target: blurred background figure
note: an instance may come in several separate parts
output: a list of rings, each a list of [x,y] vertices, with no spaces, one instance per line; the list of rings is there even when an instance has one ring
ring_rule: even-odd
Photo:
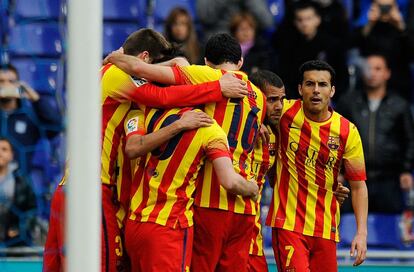
[[[14,157],[19,166],[20,173],[32,181],[33,189],[37,197],[37,204],[39,215],[47,222],[51,192],[55,187],[54,181],[59,181],[62,164],[52,146],[53,141],[61,141],[62,117],[62,113],[56,103],[55,97],[41,96],[38,93],[25,83],[20,81],[17,69],[11,63],[0,67],[0,117],[2,125],[0,128],[0,136],[7,137],[15,147]],[[59,129],[47,131],[48,127],[54,127]]]
[[[259,70],[270,70],[275,61],[269,44],[263,37],[257,34],[257,23],[254,17],[249,12],[242,12],[233,16],[230,22],[230,33],[234,36],[241,46],[242,52],[242,57],[245,59],[241,70],[249,74],[256,72]]]
[[[165,36],[168,41],[178,46],[183,52],[185,56],[191,64],[198,64],[202,61],[200,57],[201,56],[200,47],[194,25],[193,21],[188,11],[184,8],[176,7],[170,13],[165,22]]]
[[[224,32],[228,33],[229,31],[228,27],[231,19],[234,15],[243,11],[247,11],[251,13],[257,21],[259,30],[264,30],[272,28],[274,23],[272,15],[267,5],[266,0],[234,0],[230,1],[218,0],[196,0],[196,10],[199,21],[202,25],[204,36],[204,41],[208,40],[211,35]]]
[[[7,124],[8,132],[11,137],[24,146],[28,146],[35,145],[41,136],[39,129],[34,122],[35,114],[34,110],[39,110],[39,114],[44,109],[37,107],[35,107],[40,98],[37,92],[24,83],[19,82],[18,72],[15,67],[10,64],[0,68],[0,107],[2,118]]]
[[[35,219],[36,200],[35,195],[31,187],[19,172],[17,163],[13,162],[13,148],[9,140],[5,138],[0,138],[0,244],[7,246],[14,246],[31,245],[31,233]]]
[[[348,74],[346,60],[346,47],[340,41],[331,36],[327,30],[321,27],[322,21],[318,4],[311,1],[304,0],[295,2],[292,8],[293,18],[291,23],[286,23],[278,29],[273,38],[272,44],[277,56],[277,65],[276,72],[284,79],[288,98],[298,98],[297,86],[298,84],[297,71],[300,65],[308,60],[317,59],[328,62],[335,69],[337,77],[335,99],[336,100],[347,90],[348,82]]]
[[[414,125],[408,101],[398,95],[388,84],[392,74],[385,56],[376,54],[366,57],[366,68],[363,78],[363,89],[356,90],[345,95],[337,105],[336,110],[356,125],[361,135],[365,156],[367,175],[367,182],[369,197],[369,213],[400,213],[405,209],[403,195],[413,189],[413,179],[412,174],[414,158]],[[350,210],[350,206],[345,205],[345,210]]]
[[[409,36],[411,34],[407,31],[407,27],[401,12],[395,0],[374,0],[371,5],[368,11],[368,20],[366,24],[360,28],[356,30],[354,41],[354,45],[359,51],[362,56],[366,56],[370,54],[379,52],[384,55],[389,61],[389,66],[393,72],[388,85],[400,93],[398,94],[410,101],[413,99],[411,91],[412,82],[410,78],[410,63],[414,58],[414,49],[413,38]]]

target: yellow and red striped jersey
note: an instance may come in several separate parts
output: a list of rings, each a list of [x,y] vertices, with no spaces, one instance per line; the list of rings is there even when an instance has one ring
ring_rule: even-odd
[[[133,177],[136,169],[139,162],[140,158],[134,159],[129,159],[125,152],[126,142],[129,137],[136,134],[141,135],[145,135],[144,118],[144,113],[140,109],[133,109],[129,111],[126,117],[124,124],[124,131],[126,135],[121,143],[119,147],[118,154],[117,164],[119,168],[117,175],[117,198],[120,204],[120,207],[117,213],[117,220],[121,228],[123,224],[127,213],[129,208],[130,196],[130,189]]]
[[[265,115],[265,97],[260,90],[249,81],[245,73],[238,71],[231,71],[237,76],[247,82],[248,90],[248,95],[242,99],[231,99],[223,98],[220,102],[206,104],[203,109],[208,115],[214,118],[223,129],[227,135],[235,171],[247,179],[252,179],[254,175],[250,166],[252,163],[252,152],[257,134],[258,130],[263,122]],[[195,204],[200,207],[215,208],[226,210],[241,214],[248,214],[252,215],[256,214],[255,203],[251,198],[238,196],[228,193],[220,184],[214,172],[212,162],[206,162],[202,175],[199,177],[202,181],[201,188],[198,188],[196,192]],[[219,79],[226,71],[216,69],[206,66],[201,66],[193,65],[184,67],[173,67],[173,70],[177,84],[194,84]]]
[[[147,82],[145,79],[136,79],[127,74],[111,63],[102,67],[101,71],[102,75],[102,94],[101,98],[102,108],[102,125],[101,178],[103,184],[115,185],[116,179],[116,162],[120,144],[125,136],[123,125],[127,114],[131,107],[131,101],[137,103],[138,107],[148,106],[165,108],[164,107],[190,106],[210,102],[217,101],[222,98],[219,81],[215,81],[195,86],[174,86],[162,88]]]
[[[263,237],[261,231],[262,227],[261,220],[260,203],[262,195],[262,192],[266,178],[266,175],[268,171],[273,165],[275,161],[276,149],[276,137],[271,128],[267,126],[270,136],[269,143],[264,143],[260,137],[258,140],[253,151],[253,159],[252,170],[255,176],[255,180],[256,180],[259,186],[259,196],[256,203],[256,208],[257,212],[255,216],[255,225],[252,234],[252,239],[249,252],[250,255],[263,256]]]
[[[267,219],[266,224],[275,227],[304,234],[304,235],[339,241],[338,227],[340,214],[339,205],[333,193],[338,186],[337,177],[342,165],[344,166],[346,180],[361,181],[366,181],[364,157],[361,141],[357,127],[339,114],[333,111],[330,118],[323,122],[314,122],[304,116],[302,100],[285,100],[284,107],[280,121],[280,133],[278,142],[277,171],[273,197]]]
[[[193,194],[197,185],[196,181],[198,173],[206,158],[210,160],[225,156],[230,157],[226,135],[216,122],[211,126],[182,132],[176,135],[160,147],[141,159],[140,166],[135,175],[131,189],[132,195],[129,219],[144,222],[151,222],[174,228],[180,227],[185,228],[193,225],[193,212],[192,205],[194,201]],[[170,124],[179,119],[181,114],[188,109],[172,109],[167,111],[163,110],[151,109],[146,115],[145,122],[146,132],[150,133]]]

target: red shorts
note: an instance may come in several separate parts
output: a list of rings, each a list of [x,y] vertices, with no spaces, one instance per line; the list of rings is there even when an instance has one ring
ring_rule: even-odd
[[[336,242],[334,241],[317,237],[313,237],[290,231],[279,228],[272,228],[272,245],[274,252],[275,259],[279,272],[301,272],[316,271],[333,272],[338,270],[337,266],[336,251]]]
[[[185,228],[179,228],[175,229],[150,222],[139,222],[131,220],[127,220],[125,232],[126,241],[125,246],[131,261],[131,271],[159,272],[160,271],[166,272],[189,271],[191,259],[193,236],[193,227]]]
[[[191,271],[245,271],[248,263],[249,251],[254,224],[255,216],[251,215],[245,215],[217,209],[203,208],[194,206],[194,239],[193,256],[191,264]]]
[[[261,256],[253,255],[249,255],[249,257],[247,269],[248,272],[268,272],[268,268],[265,255]]]
[[[120,206],[116,198],[117,196],[115,191],[110,187],[106,185],[102,185],[102,238],[101,242],[102,256],[102,272],[108,272],[125,271],[127,266],[125,263],[125,257],[123,253],[123,241],[120,228],[118,224],[118,220],[116,214]]]
[[[51,203],[50,219],[49,224],[49,228],[45,245],[43,259],[43,272],[59,272],[64,271],[65,259],[64,254],[64,241],[65,221],[64,223],[65,215],[65,194],[63,186],[58,186],[55,191],[52,198]]]

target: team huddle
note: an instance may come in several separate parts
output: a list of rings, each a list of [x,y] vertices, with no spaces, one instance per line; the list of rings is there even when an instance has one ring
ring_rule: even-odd
[[[357,226],[357,230],[350,254],[356,254],[355,266],[360,264],[365,260],[366,246],[367,195],[364,159],[360,137],[355,126],[328,106],[335,91],[335,73],[329,64],[321,61],[310,61],[303,64],[299,70],[301,79],[297,86],[302,100],[286,100],[283,81],[270,71],[259,71],[249,76],[239,70],[243,64],[240,45],[228,34],[218,34],[211,37],[205,47],[205,65],[190,65],[183,57],[176,57],[175,50],[159,33],[149,29],[141,29],[131,34],[120,49],[108,55],[101,70],[102,135],[101,173],[102,187],[102,238],[101,247],[102,271],[268,271],[261,233],[260,202],[263,185],[267,179],[274,190],[266,224],[272,227],[272,244],[278,271],[337,271],[336,244],[339,240],[340,203],[349,191],[338,182],[338,176],[343,174],[350,185]],[[44,271],[64,271],[64,186],[70,170],[67,170],[52,199],[50,226],[44,254]]]

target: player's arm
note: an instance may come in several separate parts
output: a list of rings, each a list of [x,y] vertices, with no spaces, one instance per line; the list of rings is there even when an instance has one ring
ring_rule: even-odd
[[[204,148],[208,159],[212,161],[214,170],[218,178],[220,183],[225,189],[231,193],[246,196],[250,196],[256,201],[259,187],[255,181],[248,181],[235,172],[230,156],[230,152],[228,147],[227,136],[221,127],[214,123],[212,126],[205,130],[204,137]]]
[[[167,126],[160,129],[151,133],[143,135],[135,134],[128,136],[125,148],[125,152],[130,159],[133,159],[146,154],[157,148],[172,138],[179,133],[186,130],[196,129],[196,128],[209,126],[214,122],[208,115],[203,112],[199,111],[188,111],[182,114],[180,119]]]
[[[254,181],[248,181],[234,171],[231,159],[228,157],[220,157],[213,160],[213,166],[216,174],[219,180],[221,185],[229,192],[237,195],[248,196],[255,200],[257,199],[258,191],[259,189],[257,183]]]
[[[359,265],[364,262],[366,257],[367,247],[367,225],[368,203],[368,193],[365,181],[349,181],[350,187],[351,187],[352,203],[355,215],[357,227],[357,232],[352,242],[350,252],[351,256],[357,255],[353,265],[355,266]]]
[[[176,81],[174,73],[171,67],[162,65],[149,64],[138,58],[134,56],[124,54],[118,51],[114,51],[107,56],[104,61],[104,64],[111,63],[115,65],[126,73],[137,77],[144,78],[150,81],[158,82],[164,84],[171,85],[176,84]]]
[[[366,179],[364,156],[361,139],[358,131],[354,124],[350,124],[349,134],[345,148],[345,152],[343,157],[345,173],[344,178],[349,181],[351,189],[352,203],[357,225],[357,231],[352,243],[350,252],[352,257],[356,255],[354,266],[360,265],[366,259],[367,243],[367,225],[368,203],[368,194],[365,181]]]
[[[178,80],[179,74],[178,68],[160,65],[149,64],[136,57],[128,55],[115,51],[106,57],[105,62],[111,62],[126,73],[140,78],[144,78],[149,81],[156,82],[168,85],[174,85],[178,83],[183,83],[182,80]],[[248,94],[247,85],[244,81],[235,77],[234,74],[227,73],[221,77],[219,81],[220,89],[222,96],[230,98],[242,98]],[[216,101],[208,101],[198,104],[202,104],[210,102],[218,102]],[[185,89],[182,85],[178,90]],[[180,93],[180,97],[186,94]]]

